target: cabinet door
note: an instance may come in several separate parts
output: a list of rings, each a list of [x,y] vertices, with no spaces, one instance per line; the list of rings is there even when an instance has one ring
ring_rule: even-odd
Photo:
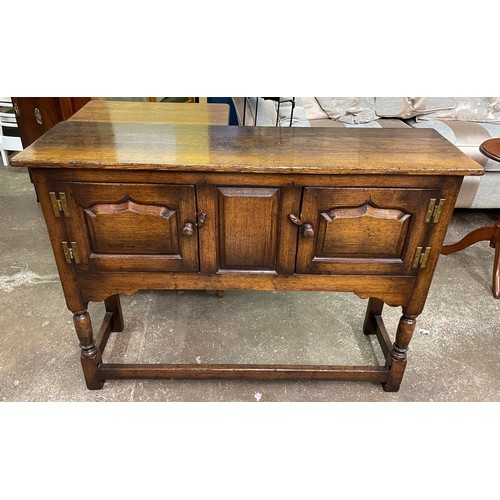
[[[314,233],[300,231],[297,259],[297,272],[304,273],[369,274],[374,273],[413,275],[418,271],[413,265],[417,247],[424,248],[433,222],[425,222],[430,200],[438,197],[439,191],[428,189],[373,188],[304,188],[300,220],[305,224],[311,224]]]
[[[218,223],[219,231],[218,240],[219,270],[275,271],[277,266],[278,244],[278,233],[280,206],[280,189],[271,187],[218,187]]]
[[[146,184],[90,183],[71,182],[58,185],[58,190],[65,194],[68,206],[69,217],[65,218],[69,238],[77,245],[78,256],[76,265],[79,269],[115,271],[126,270],[161,271],[195,271],[199,270],[198,255],[198,240],[196,226],[196,203],[194,186],[188,185],[179,186]]]

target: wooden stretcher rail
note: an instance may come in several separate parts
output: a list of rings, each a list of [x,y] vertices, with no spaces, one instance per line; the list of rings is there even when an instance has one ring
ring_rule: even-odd
[[[387,368],[383,366],[294,365],[208,364],[204,365],[194,364],[111,364],[103,363],[98,366],[97,375],[100,380],[113,379],[163,379],[167,378],[198,379],[222,378],[229,379],[287,380],[296,379],[327,380],[352,380],[382,382],[387,382],[389,372]]]
[[[100,363],[97,369],[97,378],[103,381],[110,379],[208,379],[212,378],[229,379],[288,380],[306,379],[317,380],[354,380],[379,382],[383,383],[388,380],[389,369],[385,366],[358,366],[324,365],[248,364],[150,364]],[[107,311],[95,342],[97,348],[103,353],[112,330],[113,322],[113,313]],[[376,316],[377,326],[376,335],[386,359],[389,354],[392,345],[381,316]]]

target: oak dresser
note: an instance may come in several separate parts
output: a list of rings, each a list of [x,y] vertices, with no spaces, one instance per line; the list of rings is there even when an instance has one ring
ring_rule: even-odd
[[[407,352],[418,315],[422,312],[463,176],[483,174],[483,168],[434,131],[407,129],[326,129],[184,125],[153,123],[110,123],[74,121],[61,122],[12,160],[13,167],[28,167],[40,201],[68,307],[72,314],[80,345],[83,370],[88,389],[100,389],[108,378],[221,378],[358,380],[379,382],[387,392],[399,390],[407,360]],[[349,291],[369,300],[363,329],[366,335],[377,335],[386,362],[379,366],[186,364],[114,364],[103,362],[102,354],[110,334],[124,329],[119,294],[132,294],[140,289],[279,290]],[[382,322],[383,304],[402,307],[402,315],[393,341]],[[87,308],[89,301],[103,301],[106,311],[101,329],[95,336]]]

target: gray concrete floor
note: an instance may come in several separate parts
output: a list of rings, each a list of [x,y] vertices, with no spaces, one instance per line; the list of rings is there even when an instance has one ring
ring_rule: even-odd
[[[418,320],[417,329],[410,347],[408,365],[399,393],[384,393],[380,385],[367,382],[190,380],[107,381],[101,391],[87,391],[80,366],[78,342],[73,327],[71,314],[66,308],[42,215],[26,170],[0,166],[0,400],[13,402],[28,401],[86,401],[309,402],[500,401],[500,301],[494,299],[490,293],[493,251],[485,241],[463,251],[440,259],[425,310]],[[113,333],[105,352],[105,361],[165,362],[359,364],[381,363],[382,357],[377,342],[365,337],[361,331],[367,301],[346,293],[227,291],[223,298],[216,298],[212,292],[184,291],[146,291],[121,297],[126,327],[123,333]],[[475,227],[493,224],[500,211],[456,210],[446,240],[453,243]],[[401,313],[400,308],[386,307],[384,318],[392,337]],[[96,331],[100,325],[104,309],[101,303],[92,303],[89,308]]]

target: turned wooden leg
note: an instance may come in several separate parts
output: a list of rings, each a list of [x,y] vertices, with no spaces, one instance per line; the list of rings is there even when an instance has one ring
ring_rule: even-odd
[[[384,304],[384,302],[377,298],[370,298],[368,304],[364,323],[363,327],[363,331],[365,335],[372,335],[376,334],[376,321],[375,317],[381,315]]]
[[[493,234],[490,241],[490,246],[495,248],[495,253],[493,271],[492,288],[492,292],[495,298],[500,299],[500,218],[496,223]]]
[[[500,298],[500,241],[495,248],[495,254],[493,270],[492,292],[495,298],[498,299]]]
[[[215,295],[220,298],[223,298],[224,296],[224,290],[216,290]]]
[[[121,332],[124,328],[124,324],[121,306],[120,298],[118,294],[108,297],[105,301],[105,311],[113,313],[111,328],[111,332]]]
[[[89,313],[85,311],[74,313],[73,319],[77,335],[80,341],[81,353],[81,362],[87,387],[92,390],[101,389],[105,383],[97,378],[97,367],[102,362],[101,353],[94,343],[92,325]]]
[[[405,369],[407,360],[407,352],[416,324],[416,316],[408,315],[403,310],[403,314],[399,322],[395,341],[392,348],[388,365],[389,369],[389,380],[383,385],[383,389],[387,392],[396,392],[399,390]]]

